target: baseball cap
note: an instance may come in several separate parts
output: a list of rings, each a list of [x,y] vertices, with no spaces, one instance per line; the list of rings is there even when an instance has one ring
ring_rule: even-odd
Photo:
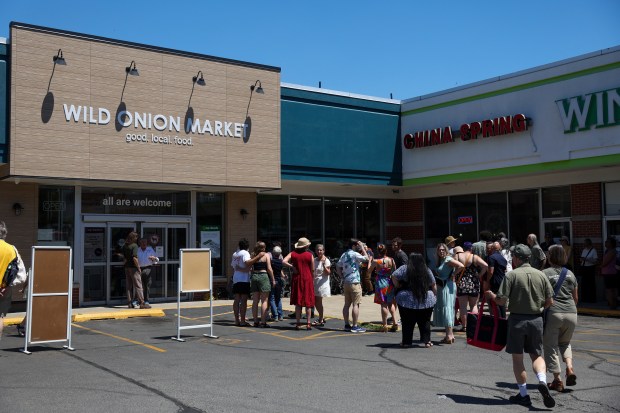
[[[523,244],[519,244],[510,248],[512,255],[522,260],[528,260],[531,255],[531,251],[529,247]]]

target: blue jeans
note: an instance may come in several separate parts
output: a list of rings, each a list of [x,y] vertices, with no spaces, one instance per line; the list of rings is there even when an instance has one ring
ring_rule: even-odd
[[[271,310],[271,314],[273,318],[283,318],[282,306],[282,302],[281,298],[283,286],[283,282],[281,278],[275,278],[276,283],[275,287],[271,289],[269,297],[269,305]]]

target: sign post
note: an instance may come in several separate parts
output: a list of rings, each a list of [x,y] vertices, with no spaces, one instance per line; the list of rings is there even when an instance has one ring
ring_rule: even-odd
[[[57,342],[68,342],[63,348],[73,351],[74,349],[71,344],[71,329],[73,272],[71,267],[72,259],[72,247],[56,246],[33,246],[27,305],[27,318],[24,348],[19,351],[31,355],[27,345]]]
[[[184,342],[185,340],[181,338],[181,330],[200,328],[210,328],[210,334],[203,334],[203,336],[213,338],[219,338],[213,334],[213,303],[212,280],[211,253],[210,249],[187,248],[185,249],[180,249],[180,265],[178,271],[177,317],[177,336],[170,338],[177,341]],[[210,323],[198,325],[181,326],[181,292],[189,293],[194,292],[209,292],[210,298]]]

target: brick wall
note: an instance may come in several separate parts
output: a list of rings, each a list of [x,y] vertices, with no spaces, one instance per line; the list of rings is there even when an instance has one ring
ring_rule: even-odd
[[[571,186],[571,201],[572,231],[573,235],[572,244],[577,264],[577,259],[584,247],[584,240],[589,237],[601,258],[603,251],[602,204],[601,183],[597,183],[576,184]]]
[[[385,230],[386,240],[390,240],[396,237],[400,237],[403,241],[403,250],[408,253],[415,252],[424,253],[424,226],[423,222],[424,210],[424,199],[414,199],[392,200],[385,200]]]

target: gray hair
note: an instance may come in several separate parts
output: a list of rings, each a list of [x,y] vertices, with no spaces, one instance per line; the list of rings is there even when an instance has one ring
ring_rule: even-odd
[[[508,238],[503,237],[503,238],[499,239],[501,240],[499,241],[502,248],[503,249],[508,249],[510,245]]]
[[[0,239],[4,240],[5,239],[8,232],[6,225],[4,221],[0,221]]]

